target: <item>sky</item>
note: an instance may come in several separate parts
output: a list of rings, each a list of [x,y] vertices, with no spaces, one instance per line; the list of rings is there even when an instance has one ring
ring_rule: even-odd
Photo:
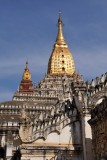
[[[20,84],[27,60],[29,63],[29,67],[33,83],[38,83],[41,77],[45,77],[45,73],[47,73],[48,61],[53,49],[54,44],[57,36],[58,29],[57,24],[59,15],[58,14],[60,9],[63,22],[63,33],[65,40],[74,59],[75,66],[76,72],[79,72],[84,77],[84,81],[89,80],[90,82],[98,76],[100,77],[107,72],[107,0],[17,0],[0,0],[0,102],[7,101],[11,100],[14,93],[16,92],[17,88]]]

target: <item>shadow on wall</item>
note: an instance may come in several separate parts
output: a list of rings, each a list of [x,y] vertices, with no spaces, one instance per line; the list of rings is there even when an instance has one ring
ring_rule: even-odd
[[[0,147],[0,159],[4,159],[5,157],[5,152],[4,148]]]
[[[87,156],[87,160],[93,160],[93,156],[92,147],[92,139],[88,138],[86,138],[86,147],[88,148],[86,152]]]
[[[11,160],[21,160],[21,154],[19,148],[14,154]]]

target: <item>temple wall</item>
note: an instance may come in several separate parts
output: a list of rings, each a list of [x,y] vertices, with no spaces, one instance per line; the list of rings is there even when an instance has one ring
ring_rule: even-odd
[[[86,152],[86,160],[92,160],[93,159],[92,154],[92,138],[91,127],[88,123],[88,120],[92,117],[90,115],[86,115],[85,118],[85,138]],[[90,155],[90,156],[89,157],[89,155]]]
[[[82,153],[80,155],[77,150],[75,153],[75,144],[76,146],[76,147],[81,145],[81,135],[80,122],[79,121],[69,124],[63,128],[60,134],[57,132],[51,132],[47,137],[45,141],[43,138],[41,138],[32,143],[28,145],[28,147],[26,146],[26,148],[30,148],[29,147],[32,148],[32,151],[35,151],[31,153],[30,151],[26,150],[23,151],[21,160],[55,160],[57,159],[58,153],[60,151],[62,156],[67,158],[67,160],[71,160],[71,158],[72,156],[72,160],[83,160]],[[73,151],[74,153],[75,154],[71,156],[72,153]],[[27,152],[27,154],[24,153]],[[34,147],[35,149],[33,149]],[[36,145],[36,148],[35,147]]]
[[[60,134],[59,133],[55,131],[56,132],[51,132],[47,137],[45,141],[43,138],[41,138],[37,139],[34,143],[40,143],[38,142],[43,143],[48,143],[46,144],[50,143],[65,144],[81,144],[81,133],[80,122],[77,122],[70,124],[63,128]]]
[[[52,133],[51,133],[48,135],[46,140],[45,143],[59,143],[59,139],[60,141],[58,133],[54,132]]]

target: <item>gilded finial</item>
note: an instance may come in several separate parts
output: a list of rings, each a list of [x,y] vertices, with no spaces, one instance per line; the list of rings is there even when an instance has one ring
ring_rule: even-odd
[[[58,26],[58,34],[56,40],[56,44],[61,45],[66,44],[65,41],[62,31],[62,22],[61,15],[61,11],[59,9],[59,13]]]
[[[59,17],[61,17],[61,10],[59,10]]]
[[[26,62],[26,67],[28,70],[28,59]]]
[[[31,80],[31,77],[28,66],[28,61],[26,61],[26,66],[25,70],[23,74],[23,80]]]

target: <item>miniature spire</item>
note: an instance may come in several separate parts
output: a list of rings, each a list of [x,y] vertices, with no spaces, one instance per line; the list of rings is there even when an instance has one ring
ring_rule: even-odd
[[[61,11],[59,11],[59,15],[58,24],[58,34],[56,39],[56,43],[59,44],[66,44],[65,41],[62,31],[62,22],[61,15]]]
[[[23,74],[23,80],[31,80],[31,77],[28,66],[28,61],[26,61],[26,66],[25,70]]]
[[[79,73],[78,71],[77,77],[77,81],[80,81],[80,78]]]
[[[23,74],[22,80],[20,84],[20,88],[19,92],[22,93],[33,93],[33,86],[31,78],[31,75],[29,71],[28,65],[28,61],[26,61],[26,65],[25,70]]]
[[[28,61],[26,61],[26,69],[28,69]]]

